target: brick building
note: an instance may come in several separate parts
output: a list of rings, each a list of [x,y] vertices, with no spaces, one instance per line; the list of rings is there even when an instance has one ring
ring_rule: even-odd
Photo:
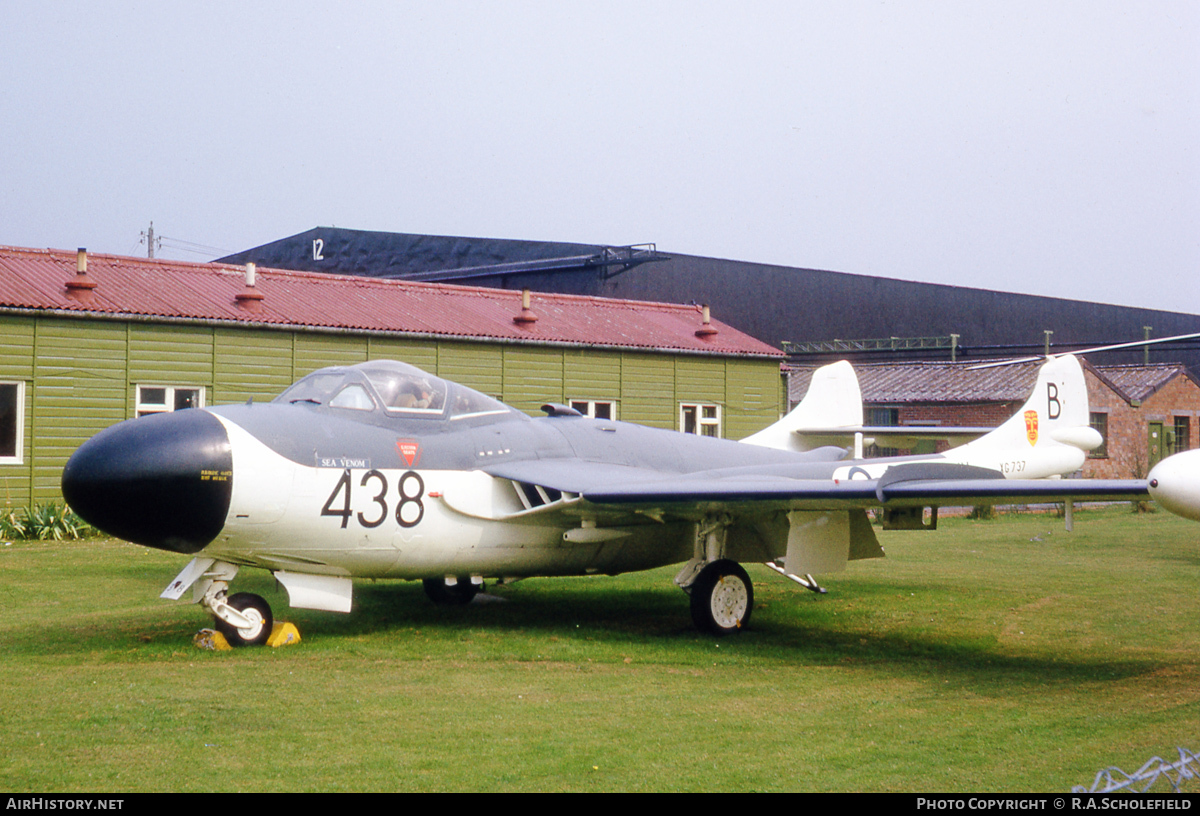
[[[1159,459],[1170,454],[1197,447],[1197,424],[1200,419],[1200,382],[1181,364],[1104,366],[1088,371],[1087,378],[1093,423],[1106,439],[1106,448],[1093,452],[1084,475],[1106,478],[1143,477]]]

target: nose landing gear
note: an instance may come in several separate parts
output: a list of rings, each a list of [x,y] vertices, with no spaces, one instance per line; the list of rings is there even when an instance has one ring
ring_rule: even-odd
[[[179,600],[185,591],[194,584],[193,598],[214,618],[215,626],[231,646],[264,645],[271,636],[274,622],[270,606],[263,597],[250,593],[238,593],[228,597],[229,584],[237,576],[238,566],[210,558],[194,558],[160,596],[172,600]]]
[[[250,593],[238,593],[225,600],[226,613],[225,618],[214,612],[215,626],[224,636],[231,646],[264,645],[272,633],[273,617],[269,604],[260,596]],[[229,610],[239,613],[236,617]],[[237,617],[242,619],[241,623],[237,622]]]

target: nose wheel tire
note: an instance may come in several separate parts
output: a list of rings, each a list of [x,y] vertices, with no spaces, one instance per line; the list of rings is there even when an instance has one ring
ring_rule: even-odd
[[[748,575],[740,565],[728,559],[722,559],[706,565],[691,586],[690,601],[693,621],[700,630],[717,635],[724,635],[740,631],[749,621],[753,606],[753,589]]]
[[[241,612],[251,623],[249,627],[239,628],[217,618],[215,626],[224,636],[231,646],[261,645],[266,643],[271,633],[273,625],[273,616],[269,605],[263,597],[251,593],[238,593],[226,599],[226,603]]]
[[[481,586],[471,582],[468,577],[459,577],[455,585],[447,585],[443,579],[424,579],[423,586],[426,594],[435,604],[444,605],[464,605],[470,602],[480,590]]]

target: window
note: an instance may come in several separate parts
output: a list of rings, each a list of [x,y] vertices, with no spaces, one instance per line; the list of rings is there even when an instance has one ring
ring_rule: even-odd
[[[1102,441],[1100,445],[1088,453],[1088,458],[1097,459],[1101,459],[1108,458],[1107,448],[1108,432],[1107,425],[1108,415],[1105,413],[1091,412],[1089,422],[1090,426],[1098,432],[1101,436]]]
[[[680,403],[680,428],[681,432],[721,438],[721,406],[710,404],[696,404]]]
[[[374,402],[363,385],[356,383],[352,383],[341,390],[329,403],[331,407],[344,408],[355,410],[371,411],[375,409]]]
[[[570,407],[589,417],[596,419],[616,420],[616,403],[612,401],[580,400],[570,400]]]
[[[1173,453],[1178,453],[1190,449],[1190,418],[1186,416],[1176,416],[1174,419],[1174,444]]]
[[[900,426],[899,407],[866,407],[866,422],[867,426],[884,427]],[[864,453],[864,458],[876,458],[898,456],[902,454],[901,450],[894,447],[881,446],[875,442],[866,446]]]
[[[24,402],[24,382],[19,382],[0,383],[0,464],[21,464],[23,460]]]
[[[411,366],[370,362],[354,368],[365,374],[389,411],[397,411],[405,413],[440,417],[445,409],[448,383]]]
[[[871,407],[867,409],[867,425],[880,427],[883,426],[899,426],[899,408],[889,408]]]
[[[204,407],[204,389],[199,387],[155,386],[138,385],[136,397],[136,414],[139,418],[150,414],[167,412],[189,408]]]

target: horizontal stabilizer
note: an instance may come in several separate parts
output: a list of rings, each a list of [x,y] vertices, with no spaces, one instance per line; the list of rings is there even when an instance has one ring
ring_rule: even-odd
[[[793,432],[806,450],[823,445],[833,445],[848,449],[854,445],[856,434],[862,434],[864,446],[873,444],[888,448],[910,449],[923,441],[945,441],[953,447],[979,438],[993,431],[993,427],[955,426],[903,426],[859,426],[833,429],[827,428],[797,428]]]

